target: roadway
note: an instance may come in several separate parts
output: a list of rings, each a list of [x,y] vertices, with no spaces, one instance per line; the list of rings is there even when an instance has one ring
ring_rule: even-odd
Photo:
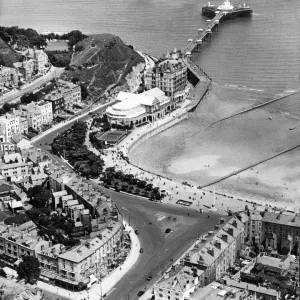
[[[103,189],[106,195],[111,196],[113,202],[117,205],[125,220],[130,223],[133,228],[139,230],[139,240],[144,251],[140,256],[136,263],[113,289],[107,296],[107,300],[138,299],[137,295],[138,291],[147,289],[155,283],[165,270],[169,268],[173,262],[171,260],[176,261],[193,243],[197,238],[213,228],[214,224],[218,222],[221,216],[213,213],[199,213],[192,209],[181,206],[153,202],[133,196],[118,193],[107,189]],[[167,228],[171,228],[172,232],[168,234],[164,233]],[[149,275],[153,276],[152,280],[146,281]]]
[[[55,77],[58,77],[64,70],[64,68],[57,68],[53,66],[52,66],[50,71],[48,72],[43,76],[25,86],[20,90],[16,91],[16,92],[9,95],[4,95],[4,96],[0,98],[0,105],[4,105],[3,104],[11,101],[18,97],[20,97],[25,94],[31,92],[35,89],[39,87],[49,81]]]
[[[53,131],[40,138],[35,142],[32,143],[37,147],[40,147],[46,150],[51,150],[51,147],[47,144],[51,144],[54,138],[59,134],[67,130],[72,127],[72,126],[77,120],[82,121],[86,121],[92,117],[88,114],[79,117],[68,123],[66,123],[66,125],[56,129],[53,129]],[[106,105],[94,111],[93,110],[93,114],[97,114],[99,113],[101,114],[105,112],[106,108],[115,103],[107,103]]]

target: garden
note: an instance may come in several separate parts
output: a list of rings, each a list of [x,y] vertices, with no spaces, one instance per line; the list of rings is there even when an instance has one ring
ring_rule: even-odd
[[[76,122],[69,130],[65,131],[56,137],[51,145],[54,154],[63,156],[82,176],[89,178],[97,178],[102,171],[104,163],[101,157],[90,151],[84,143],[88,128],[87,124],[84,122]]]
[[[101,179],[106,186],[114,188],[116,191],[120,192],[120,191],[148,198],[153,201],[161,200],[164,195],[162,195],[160,190],[158,187],[154,187],[152,183],[147,183],[146,181],[137,179],[131,174],[125,174],[121,171],[117,171],[112,167],[106,169],[104,175]]]

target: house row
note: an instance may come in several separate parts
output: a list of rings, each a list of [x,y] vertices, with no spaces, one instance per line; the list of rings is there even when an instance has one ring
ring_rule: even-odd
[[[44,99],[38,102],[32,102],[27,105],[20,105],[18,109],[14,109],[11,113],[8,113],[0,117],[0,142],[7,142],[11,141],[13,135],[17,133],[26,134],[28,133],[29,127],[39,132],[44,125],[48,125],[52,123],[54,117],[67,110],[71,110],[75,104],[81,103],[81,91],[80,86],[67,81],[59,80],[57,82],[57,88],[53,91],[45,96]]]
[[[238,213],[238,218],[242,221],[245,226],[245,240],[253,244],[262,245],[265,250],[271,251],[275,250],[283,254],[297,254],[297,246],[300,234],[300,217],[299,213],[290,213],[267,211],[261,212],[250,211],[246,212]]]
[[[194,248],[188,251],[180,261],[180,267],[176,266],[172,267],[171,271],[167,272],[164,277],[155,284],[154,289],[155,299],[162,300],[170,299],[177,300],[184,300],[197,288],[205,286],[216,280],[220,279],[227,269],[234,264],[240,249],[244,242],[244,224],[235,216],[226,221],[222,218],[214,228],[205,235],[195,244]]]
[[[35,48],[31,49],[27,49],[21,52],[22,57],[22,61],[13,63],[13,67],[0,66],[0,91],[6,87],[17,86],[19,82],[25,82],[30,80],[34,75],[41,74],[45,74],[49,69],[51,65],[48,58],[47,54],[43,50],[39,50]]]

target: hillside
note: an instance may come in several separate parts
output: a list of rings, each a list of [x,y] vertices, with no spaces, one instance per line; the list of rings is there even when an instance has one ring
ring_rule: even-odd
[[[99,34],[97,35],[91,35],[82,41],[77,43],[69,66],[62,76],[66,79],[70,80],[75,78],[77,79],[88,88],[88,92],[93,100],[97,100],[108,87],[124,85],[126,82],[125,77],[133,70],[132,68],[137,65],[144,62],[143,58],[130,46],[126,45],[119,37],[108,34]]]
[[[0,65],[6,66],[9,67],[13,67],[13,63],[21,60],[21,55],[20,55],[14,51],[0,38]]]

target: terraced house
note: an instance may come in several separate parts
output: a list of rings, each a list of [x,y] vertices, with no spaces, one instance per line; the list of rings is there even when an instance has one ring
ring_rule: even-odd
[[[235,216],[226,222],[222,217],[218,223],[214,228],[201,238],[199,242],[195,245],[193,249],[187,252],[185,256],[180,262],[181,266],[184,266],[185,269],[178,269],[181,271],[171,275],[174,279],[171,284],[168,276],[156,283],[154,289],[155,295],[155,299],[162,300],[183,300],[187,298],[189,294],[193,292],[196,287],[202,287],[207,285],[216,280],[220,279],[222,274],[235,262],[238,252],[244,242],[244,224]],[[178,280],[182,271],[186,274],[185,277],[189,275],[182,284],[180,284],[180,288],[176,288]]]

